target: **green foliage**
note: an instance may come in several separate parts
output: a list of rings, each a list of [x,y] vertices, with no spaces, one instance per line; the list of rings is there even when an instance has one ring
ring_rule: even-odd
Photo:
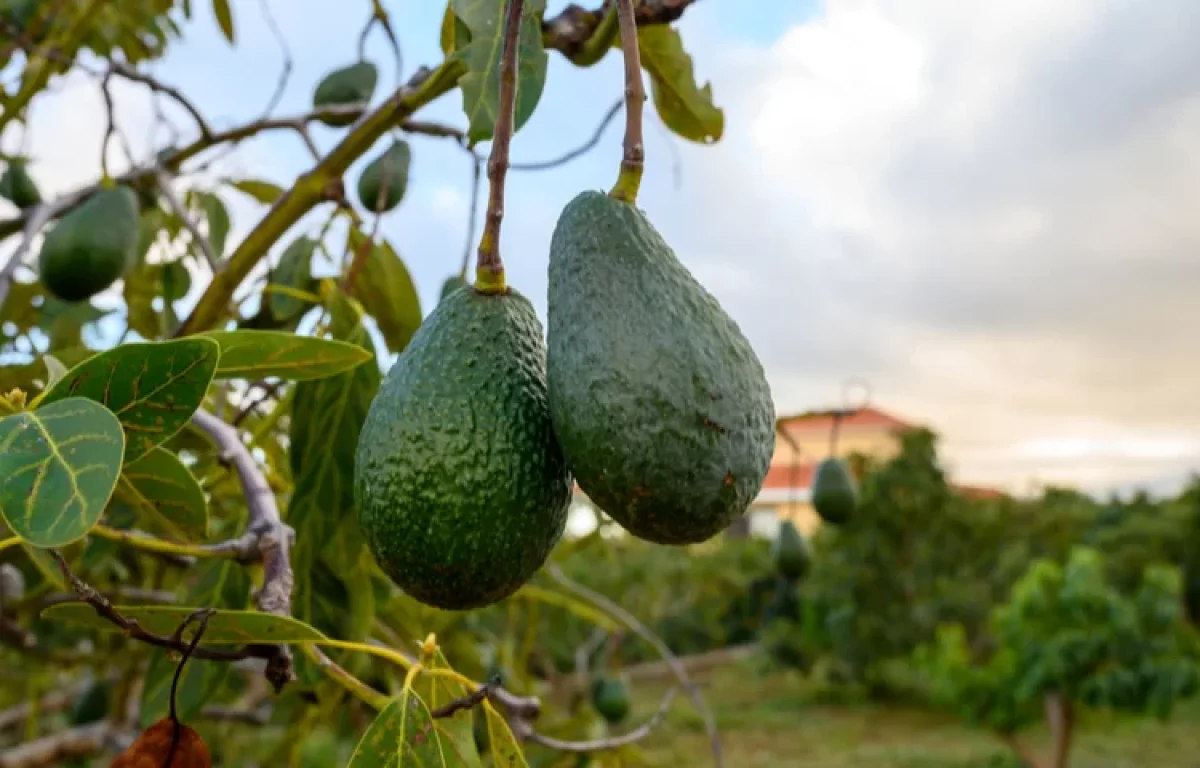
[[[368,61],[359,61],[351,65],[334,70],[325,76],[316,86],[313,96],[313,105],[316,110],[325,107],[344,107],[361,106],[365,108],[376,88],[378,72],[374,64]],[[332,127],[342,127],[352,124],[358,117],[353,111],[346,114],[328,115],[320,120],[325,124]]]
[[[680,137],[699,143],[715,143],[723,136],[724,112],[714,105],[710,84],[699,87],[694,78],[693,62],[684,49],[681,37],[677,31],[666,26],[640,27],[638,33],[639,49],[643,66],[650,75],[652,100],[664,124]]]

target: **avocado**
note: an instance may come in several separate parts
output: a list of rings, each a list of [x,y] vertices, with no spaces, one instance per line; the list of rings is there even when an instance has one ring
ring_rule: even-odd
[[[780,530],[772,546],[772,553],[777,572],[784,578],[793,581],[801,579],[808,571],[810,564],[810,555],[807,543],[801,535],[792,521],[788,520],[782,523]]]
[[[5,172],[0,177],[0,197],[6,198],[18,208],[23,210],[40,204],[42,200],[39,190],[27,171],[27,162],[23,159],[14,158],[10,160]]]
[[[841,525],[848,521],[858,505],[859,495],[857,484],[846,463],[840,459],[829,457],[819,463],[814,476],[811,495],[812,503],[819,516],[826,522],[836,525]]]
[[[84,725],[102,720],[108,716],[111,684],[105,680],[94,682],[73,705],[71,710],[70,719],[71,724],[76,726]]]
[[[277,266],[271,270],[269,284],[310,292],[314,289],[311,268],[312,259],[319,244],[315,239],[302,236],[293,241],[282,253]],[[293,319],[298,319],[314,305],[295,296],[280,292],[271,292],[267,301],[271,315],[276,319],[285,323]]]
[[[548,377],[551,418],[572,472],[589,499],[636,537],[659,544],[681,545],[709,540],[743,514],[762,486],[774,447],[774,407],[763,368],[745,336],[716,300],[694,279],[640,209],[600,192],[587,191],[574,198],[563,210],[551,240],[548,295]]]
[[[392,210],[401,202],[406,192],[411,158],[411,151],[407,142],[397,140],[392,146],[369,164],[360,176],[358,184],[358,193],[360,201],[367,210],[373,212],[384,212]]]
[[[506,293],[484,295],[473,289],[455,291],[435,307],[385,377],[364,421],[356,451],[354,488],[359,525],[381,569],[410,596],[427,605],[452,611],[486,606],[512,594],[539,569],[564,530],[571,489],[571,477],[551,425],[546,401],[545,352],[541,326],[529,301],[510,287]]]
[[[467,281],[460,275],[451,275],[444,283],[441,290],[439,301],[444,301],[446,297],[458,289],[469,286]]]
[[[98,191],[76,209],[63,216],[44,238],[39,258],[40,279],[51,294],[67,302],[83,301],[109,287],[128,270],[136,260],[139,230],[139,210],[135,194],[128,186],[119,186]]]
[[[627,683],[624,679],[615,677],[603,676],[594,680],[592,687],[592,704],[599,714],[610,724],[617,724],[627,717],[631,707],[630,696]]]
[[[314,108],[360,105],[365,109],[373,94],[377,83],[377,68],[370,61],[360,61],[352,65],[332,71],[321,80],[314,91],[313,100]],[[358,112],[321,117],[321,122],[332,127],[340,127],[352,124],[359,117]]]

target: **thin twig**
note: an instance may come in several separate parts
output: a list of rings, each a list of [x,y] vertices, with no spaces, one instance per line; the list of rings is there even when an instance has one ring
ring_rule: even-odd
[[[634,0],[615,0],[624,62],[625,88],[624,98],[626,119],[622,158],[619,177],[611,193],[613,197],[632,204],[636,201],[644,166],[643,107],[646,96],[642,75],[634,6]]]
[[[274,91],[263,113],[264,118],[269,116],[278,105],[286,89],[287,84],[294,68],[294,63],[286,37],[282,33],[269,5],[269,0],[260,0],[260,6],[264,20],[279,46],[283,56],[283,66]]]
[[[713,716],[697,687],[690,679],[685,668],[663,640],[656,635],[630,612],[603,595],[570,579],[557,564],[550,563],[546,568],[547,574],[566,589],[591,602],[617,618],[657,651],[671,670],[703,718],[710,742],[715,764],[719,767],[723,765],[721,744]]]
[[[466,279],[474,246],[476,229],[476,224],[480,195],[482,168],[483,163],[480,157],[473,151],[468,150],[472,160],[472,172],[471,193],[468,216],[466,243],[459,273],[460,278]]]
[[[453,700],[446,704],[431,711],[431,719],[448,718],[460,711],[473,708],[492,695],[496,689],[500,687],[500,677],[495,675],[492,679],[471,693]]]
[[[555,158],[544,161],[520,163],[514,163],[510,164],[510,170],[521,171],[537,171],[546,170],[561,166],[585,154],[597,146],[608,126],[619,112],[624,102],[622,99],[618,99],[608,110],[593,134],[585,143]]]
[[[503,49],[499,75],[499,99],[492,146],[488,164],[489,195],[484,228],[477,251],[477,281],[487,276],[484,286],[477,285],[477,289],[502,291],[504,287],[504,270],[500,252],[500,237],[504,208],[505,181],[509,162],[510,145],[514,129],[514,117],[520,30],[525,0],[509,0],[505,24]]]
[[[206,261],[214,273],[221,269],[219,256],[213,252],[211,243],[208,238],[202,235],[197,225],[187,213],[172,187],[170,174],[164,170],[159,172],[157,176],[158,186],[172,213],[177,216],[201,251]]]
[[[106,111],[106,126],[101,145],[101,175],[105,180],[110,177],[108,165],[108,152],[111,139],[116,131],[115,107],[110,87],[111,71],[103,76],[101,84],[101,89]]]
[[[145,84],[153,91],[170,97],[192,116],[202,137],[209,138],[213,135],[211,128],[197,107],[180,91],[176,88],[165,84],[148,74],[140,72],[121,61],[109,60],[109,73],[118,75],[128,80]]]
[[[544,735],[525,724],[518,723],[518,736],[524,739],[558,751],[576,753],[586,753],[616,749],[636,742],[648,736],[665,718],[672,702],[677,694],[678,688],[671,688],[664,696],[657,711],[642,725],[622,735],[589,741],[567,741]]]
[[[97,722],[56,732],[35,740],[17,746],[0,753],[0,768],[37,768],[59,765],[68,758],[93,756],[107,748],[112,737],[113,724],[106,719]]]

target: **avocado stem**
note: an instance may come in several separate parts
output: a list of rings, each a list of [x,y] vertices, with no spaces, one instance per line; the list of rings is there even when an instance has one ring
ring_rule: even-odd
[[[500,70],[499,97],[493,142],[487,168],[489,191],[484,228],[477,251],[476,271],[477,277],[476,290],[483,293],[499,293],[505,290],[504,269],[499,246],[504,207],[505,182],[509,164],[509,150],[514,128],[517,59],[524,0],[509,0],[505,24],[504,39]]]
[[[618,180],[610,192],[610,196],[631,204],[636,202],[644,167],[643,106],[646,96],[642,75],[635,14],[633,0],[615,0],[625,69],[625,112],[626,120],[623,153]]]

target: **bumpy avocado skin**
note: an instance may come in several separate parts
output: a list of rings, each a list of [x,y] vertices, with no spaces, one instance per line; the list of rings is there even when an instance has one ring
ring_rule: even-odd
[[[828,458],[819,463],[814,475],[811,498],[814,509],[823,520],[834,525],[841,525],[848,521],[858,506],[859,494],[857,483],[846,464],[838,458]]]
[[[18,208],[23,210],[40,204],[42,200],[39,190],[28,172],[25,161],[14,159],[9,164],[0,179],[0,195],[8,199]]]
[[[458,275],[451,275],[444,283],[440,292],[439,301],[443,301],[451,294],[457,290],[469,286],[468,282],[462,277]]]
[[[408,181],[411,159],[411,149],[405,141],[397,141],[386,151],[368,165],[360,176],[357,189],[360,201],[367,210],[373,212],[385,212],[394,209],[404,198]],[[382,205],[380,199],[381,191],[383,196]],[[386,177],[386,187],[383,186]]]
[[[546,400],[545,355],[541,326],[529,301],[511,288],[507,295],[484,295],[467,288],[453,292],[433,310],[385,378],[364,422],[356,454],[355,490],[360,526],[381,568],[401,588],[421,603],[448,610],[463,610],[491,604],[517,591],[543,563],[564,530],[572,480],[551,426]]]
[[[357,105],[369,102],[377,83],[377,68],[371,62],[361,61],[355,64],[332,71],[322,79],[314,90],[313,101],[314,108]],[[352,124],[358,118],[356,114],[321,117],[321,122],[331,127],[340,127]]]
[[[694,279],[641,211],[602,192],[583,192],[564,208],[552,237],[548,289],[548,376],[551,417],[576,481],[591,500],[634,536],[663,545],[683,545],[708,540],[744,513],[762,486],[774,447],[774,407],[763,368],[748,341],[715,299]]]
[[[773,558],[779,575],[786,579],[794,581],[802,578],[807,574],[810,564],[810,555],[808,545],[792,521],[783,521],[778,535],[773,543],[772,550]]]
[[[119,186],[97,192],[79,207],[64,216],[45,237],[39,256],[39,272],[42,283],[55,297],[70,302],[83,301],[109,287],[128,270],[136,258],[139,211],[135,193],[129,187]]]

